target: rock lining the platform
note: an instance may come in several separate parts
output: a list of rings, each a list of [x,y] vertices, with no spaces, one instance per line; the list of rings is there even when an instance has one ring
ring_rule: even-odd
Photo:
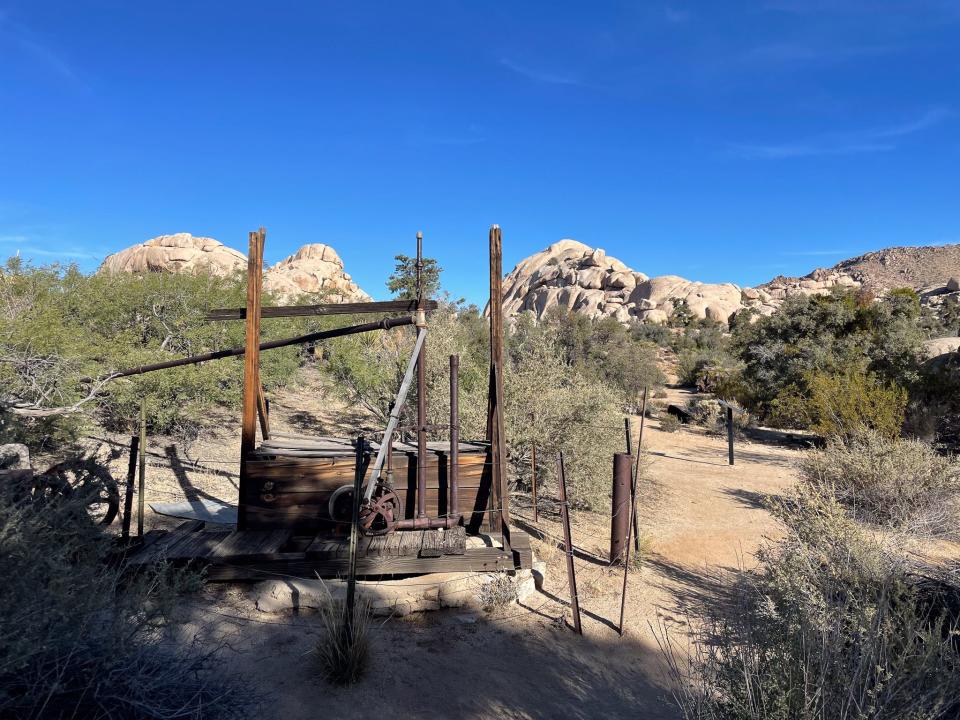
[[[475,612],[483,611],[482,599],[484,587],[507,576],[516,585],[518,601],[525,602],[542,587],[546,565],[535,561],[533,570],[522,570],[511,573],[440,573],[386,581],[357,580],[357,593],[359,597],[369,600],[374,616],[405,616],[415,612],[454,608]],[[346,580],[302,579],[290,578],[262,581],[248,591],[256,608],[262,612],[272,613],[309,608],[316,609],[326,606],[331,601],[343,601],[346,596]]]

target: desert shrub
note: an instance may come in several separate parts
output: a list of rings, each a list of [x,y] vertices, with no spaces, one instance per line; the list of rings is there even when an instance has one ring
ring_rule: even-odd
[[[882,525],[934,532],[951,530],[952,507],[960,492],[960,464],[939,454],[929,445],[921,441],[891,438],[877,432],[861,431],[846,439],[834,437],[823,450],[815,450],[806,454],[799,465],[803,479],[820,491],[834,497],[858,520]]]
[[[478,597],[481,606],[486,612],[493,613],[500,612],[517,600],[518,594],[518,588],[513,578],[504,573],[498,573],[486,581],[482,581],[479,590]]]
[[[132,577],[124,577],[123,568],[107,562],[111,543],[91,521],[80,499],[34,500],[4,481],[0,493],[0,603],[0,716],[7,718],[154,718],[243,717],[255,707],[256,697],[235,679],[218,671],[219,647],[204,648],[178,640],[168,623],[178,595],[198,588],[199,577],[194,572],[163,567]]]
[[[353,621],[347,624],[347,607],[345,601],[328,597],[328,601],[323,604],[318,612],[323,633],[313,648],[322,676],[329,682],[336,685],[349,685],[361,680],[370,662],[370,635],[372,616],[370,600],[359,596],[355,603]]]
[[[542,482],[555,480],[554,457],[564,451],[571,500],[577,507],[590,507],[609,495],[609,456],[620,449],[621,435],[610,430],[622,426],[622,389],[612,386],[582,358],[571,366],[572,346],[561,344],[553,326],[535,324],[527,317],[520,317],[506,336],[503,380],[505,390],[504,421],[509,451],[509,478],[512,482],[529,474],[531,448],[536,444]],[[447,304],[431,316],[428,339],[427,406],[429,423],[447,424],[449,416],[449,354],[460,354],[460,396],[461,438],[470,439],[485,438],[489,355],[486,322],[475,310]],[[331,343],[328,353],[329,368],[352,402],[362,405],[383,424],[413,347],[414,335],[409,329],[399,329],[370,338],[348,337]],[[403,413],[404,424],[410,424],[415,416],[413,388]]]
[[[868,428],[887,437],[894,437],[898,435],[903,424],[908,397],[906,390],[892,383],[883,383],[874,374],[861,372],[853,369],[836,374],[812,373],[807,379],[809,397],[806,407],[810,428],[827,437],[838,435],[847,436]]]
[[[685,718],[708,720],[791,720],[802,718],[874,719],[917,718],[936,720],[956,717],[960,707],[960,662],[954,636],[956,618],[951,618],[942,602],[911,582],[905,563],[849,518],[843,508],[827,495],[802,490],[796,495],[773,505],[774,514],[788,527],[787,536],[759,552],[760,567],[743,575],[729,603],[702,609],[694,626],[700,629],[691,649],[685,653],[665,634],[660,639],[676,684],[675,696]],[[960,594],[955,583],[951,593]]]
[[[802,427],[820,418],[816,407],[811,407],[811,382],[823,382],[823,378],[849,378],[855,385],[860,379],[852,376],[854,369],[873,379],[873,386],[911,388],[920,377],[922,332],[911,301],[893,300],[872,302],[853,293],[837,293],[826,296],[794,296],[787,299],[777,313],[750,324],[737,325],[732,338],[732,350],[742,364],[737,399],[765,421],[774,421],[782,425]]]
[[[205,312],[216,307],[242,306],[245,302],[244,279],[238,275],[222,279],[207,274],[85,275],[72,266],[33,267],[13,257],[0,272],[0,383],[3,387],[0,403],[9,416],[9,431],[34,435],[34,445],[48,443],[60,426],[67,426],[86,413],[111,429],[124,430],[138,414],[141,397],[147,399],[148,422],[154,432],[166,432],[179,425],[201,422],[214,406],[238,407],[241,390],[242,358],[232,358],[138,376],[101,385],[81,382],[83,377],[96,377],[125,368],[243,344],[244,324],[233,322],[207,322]],[[299,364],[297,348],[286,348],[262,354],[262,379],[267,388],[285,383]],[[264,323],[264,339],[294,335],[303,323],[291,319]],[[23,416],[23,411],[58,411],[41,422]]]
[[[660,429],[665,432],[671,433],[676,432],[680,429],[681,422],[675,415],[664,412],[660,418]]]

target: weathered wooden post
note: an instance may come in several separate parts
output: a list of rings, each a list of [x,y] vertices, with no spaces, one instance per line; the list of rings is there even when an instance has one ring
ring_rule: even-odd
[[[569,589],[570,593],[574,628],[577,633],[582,635],[582,629],[575,573],[574,557],[570,523],[569,506],[566,483],[565,470],[562,452],[559,452],[557,461],[561,511],[564,534],[564,540]]]
[[[142,538],[144,533],[145,491],[146,457],[145,458],[146,444],[146,400],[142,399],[141,403],[140,424],[140,429],[138,447],[139,470],[138,497],[138,537]]]
[[[237,529],[244,530],[247,526],[247,514],[246,510],[248,493],[247,482],[246,459],[256,446],[256,429],[258,409],[258,396],[261,388],[259,375],[260,359],[260,331],[263,257],[265,238],[265,229],[261,227],[258,231],[249,232],[245,329],[245,344],[244,361],[240,462],[238,517]]]
[[[450,428],[449,432],[450,446],[448,457],[449,466],[448,479],[447,517],[456,518],[460,516],[459,488],[459,448],[460,430],[459,407],[459,355],[455,354],[449,356],[450,378]]]
[[[490,323],[490,371],[488,397],[487,438],[491,445],[491,480],[489,529],[494,532],[499,529],[502,534],[504,550],[510,552],[509,521],[509,502],[506,486],[506,444],[503,419],[503,349],[502,234],[498,225],[493,225],[489,232],[489,268],[490,294],[489,301]],[[499,513],[499,521],[495,516]]]
[[[133,499],[135,492],[135,483],[138,464],[139,446],[139,434],[131,436],[130,450],[126,483],[126,489],[124,505],[124,511],[122,527],[122,540],[129,540],[131,524],[133,504]]]

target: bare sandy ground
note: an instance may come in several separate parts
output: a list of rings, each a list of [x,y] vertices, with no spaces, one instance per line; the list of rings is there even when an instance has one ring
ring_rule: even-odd
[[[763,495],[780,493],[793,482],[797,450],[773,445],[739,442],[736,466],[727,466],[725,439],[693,429],[664,433],[655,419],[646,421],[646,478],[639,513],[645,554],[641,568],[630,573],[624,638],[617,633],[623,569],[609,568],[602,559],[609,547],[609,516],[578,512],[573,532],[575,544],[587,551],[575,559],[585,635],[577,636],[567,627],[570,616],[564,557],[548,537],[561,535],[559,522],[542,513],[540,525],[548,540],[533,542],[536,554],[548,564],[544,592],[494,615],[470,615],[448,610],[377,621],[372,636],[372,658],[366,679],[350,689],[335,688],[320,679],[310,650],[323,635],[317,617],[308,612],[267,614],[256,611],[244,586],[212,586],[185,602],[180,637],[230,641],[224,663],[269,696],[260,716],[293,720],[327,716],[365,719],[379,714],[448,718],[675,718],[655,636],[663,625],[683,633],[685,608],[691,602],[709,601],[718,571],[752,565],[752,554],[765,536],[775,537],[781,530],[758,502]],[[148,500],[206,497],[235,502],[239,443],[235,418],[224,418],[219,432],[186,450],[163,438],[151,438]],[[350,416],[319,381],[315,387],[272,399],[274,428],[309,433],[335,432],[363,422],[362,415]],[[164,518],[148,517],[147,527],[176,523]],[[685,402],[683,391],[670,390],[670,401]],[[121,477],[126,462],[119,458],[114,471]],[[529,509],[516,507],[515,515],[530,518]]]

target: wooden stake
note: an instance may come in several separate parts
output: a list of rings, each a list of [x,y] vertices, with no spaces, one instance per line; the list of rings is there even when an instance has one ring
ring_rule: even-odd
[[[574,630],[582,636],[582,629],[575,573],[574,557],[570,523],[569,508],[566,485],[565,470],[562,451],[557,458],[561,509],[569,589],[570,591]]]
[[[131,525],[133,505],[133,499],[135,492],[135,483],[137,470],[139,443],[139,435],[132,435],[131,438],[127,477],[123,519],[122,526],[122,537],[125,541],[129,539]]]
[[[140,425],[140,431],[138,447],[139,469],[138,500],[138,538],[142,538],[144,533],[145,491],[146,457],[145,458],[146,446],[146,402],[143,398],[141,402]]]
[[[259,372],[260,334],[260,319],[263,255],[265,236],[265,230],[260,227],[260,231],[249,232],[249,244],[247,276],[247,297],[245,325],[245,342],[241,439],[241,457],[239,487],[238,520],[237,530],[247,529],[246,506],[247,488],[246,457],[256,449],[257,397],[260,386]]]

